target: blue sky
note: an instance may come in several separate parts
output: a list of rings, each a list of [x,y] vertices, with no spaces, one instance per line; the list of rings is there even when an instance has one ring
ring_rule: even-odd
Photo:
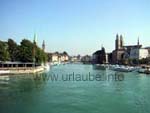
[[[12,38],[18,43],[24,38],[32,40],[35,32],[37,36],[38,45],[41,46],[42,41],[45,40],[46,44],[46,51],[50,52],[59,51],[59,52],[66,51],[71,55],[75,55],[79,54],[83,55],[87,54],[91,54],[95,51],[101,48],[102,44],[106,49],[108,53],[113,50],[115,46],[115,37],[116,33],[122,34],[124,38],[125,44],[136,44],[138,36],[140,37],[140,42],[145,46],[150,46],[150,0],[0,0],[0,40],[7,40],[8,38]]]

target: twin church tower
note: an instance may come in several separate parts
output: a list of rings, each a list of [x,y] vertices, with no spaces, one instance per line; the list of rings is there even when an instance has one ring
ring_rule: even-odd
[[[138,49],[142,47],[142,45],[140,45],[139,41],[139,37],[136,45],[124,45],[124,42],[123,37],[121,34],[120,37],[117,33],[115,43],[115,49],[112,53],[112,63],[118,63],[122,61],[123,59],[128,58],[129,58],[131,50],[136,49]]]
[[[115,43],[115,50],[118,50],[125,49],[123,48],[127,46],[124,46],[123,36],[121,34],[120,37],[117,33]],[[139,38],[138,37],[137,44],[136,46],[140,46]]]
[[[119,38],[119,36],[117,33],[115,43],[115,48],[116,50],[123,49],[124,44],[123,40],[123,36],[121,34]]]
[[[35,33],[34,36],[33,43],[35,43],[36,45],[37,41],[37,37]],[[45,51],[45,41],[43,40],[42,46],[42,50]]]

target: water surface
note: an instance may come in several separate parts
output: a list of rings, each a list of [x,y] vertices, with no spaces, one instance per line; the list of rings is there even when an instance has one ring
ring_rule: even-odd
[[[150,113],[150,76],[142,74],[139,74],[135,72],[129,73],[119,73],[119,76],[123,76],[125,78],[119,81],[112,78],[108,78],[110,74],[115,75],[115,71],[105,70],[101,70],[90,65],[74,64],[69,64],[63,65],[53,67],[49,72],[45,72],[45,74],[23,75],[14,75],[8,76],[6,80],[0,80],[0,113]],[[98,74],[103,75],[104,79],[99,81],[95,80],[89,81],[91,80],[83,81],[78,79],[74,80],[67,81],[62,79],[62,74],[64,77],[72,73],[85,76],[89,73],[94,75]],[[58,75],[59,80],[55,81],[51,80],[51,75]]]

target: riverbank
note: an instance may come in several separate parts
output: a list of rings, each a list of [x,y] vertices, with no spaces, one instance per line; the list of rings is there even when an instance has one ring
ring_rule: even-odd
[[[105,64],[96,64],[95,63],[94,68],[100,69],[104,69],[103,70],[107,68],[107,69],[115,71],[124,72],[136,72],[146,74],[150,74],[150,65],[143,64],[135,66],[125,65],[119,65],[115,64],[117,65]]]
[[[9,67],[5,68],[0,68],[0,75],[11,74],[31,74],[44,71],[46,68],[45,66],[39,66],[35,67],[11,67],[7,68]]]

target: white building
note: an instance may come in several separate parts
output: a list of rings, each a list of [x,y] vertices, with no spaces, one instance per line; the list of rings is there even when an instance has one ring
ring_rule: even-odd
[[[64,54],[60,55],[60,61],[63,62],[68,61],[69,60],[69,56]]]
[[[69,55],[65,52],[61,53],[55,52],[56,53],[51,53],[47,54],[49,55],[49,61],[52,62],[67,62],[69,59]]]
[[[130,54],[130,58],[133,59],[141,59],[149,57],[149,54],[148,49],[142,48],[134,48],[136,49],[131,49]]]
[[[51,58],[52,56],[51,61],[54,62],[58,62],[59,60],[59,55],[55,53],[53,54],[52,54]]]
[[[72,56],[71,59],[72,62],[77,62],[78,60],[77,56]]]

